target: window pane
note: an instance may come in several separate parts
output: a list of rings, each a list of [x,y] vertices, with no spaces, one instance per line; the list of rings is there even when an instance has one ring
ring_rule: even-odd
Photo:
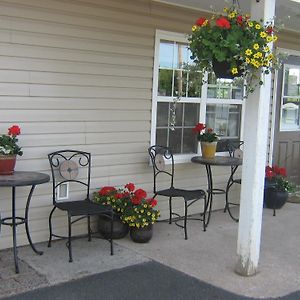
[[[181,144],[182,130],[181,128],[177,128],[174,130],[170,130],[169,133],[170,136],[169,145],[172,150],[174,154],[179,153],[181,153]]]
[[[167,137],[168,129],[157,129],[156,132],[156,144],[159,145],[164,146],[168,146],[167,139]]]
[[[288,67],[285,69],[285,73],[284,92],[284,96],[300,96],[300,67]]]
[[[187,76],[187,72],[182,70],[175,70],[174,85],[174,97],[181,96],[185,97],[186,95],[186,90]]]
[[[169,103],[163,103],[161,102],[157,104],[157,127],[164,127],[168,126],[169,114]]]
[[[165,41],[161,41],[160,45],[159,62],[159,67],[162,68],[173,68],[173,56],[174,44],[173,42]]]
[[[201,72],[194,71],[190,71],[188,74],[188,84],[187,97],[201,97],[202,81],[202,77],[203,77]]]
[[[206,123],[207,127],[213,128],[218,135],[222,138],[234,137],[238,137],[240,132],[241,105],[233,105],[209,104],[207,106],[206,119]]]
[[[300,125],[300,97],[298,98],[284,98],[283,100],[283,104],[281,108],[281,113],[280,130],[297,130],[300,128],[299,123]]]
[[[193,127],[198,123],[199,119],[199,113],[200,105],[195,103],[185,103],[184,110],[184,126],[189,126]]]
[[[179,69],[185,68],[184,67],[188,62],[189,57],[188,56],[189,54],[187,45],[185,44],[176,43],[175,45],[174,58],[174,63],[173,67]]]
[[[197,150],[198,142],[196,138],[196,135],[192,132],[192,128],[186,128],[185,130],[184,128],[183,143],[183,153],[197,153]]]
[[[160,96],[171,96],[172,94],[172,84],[173,70],[161,69],[159,71],[158,94]]]

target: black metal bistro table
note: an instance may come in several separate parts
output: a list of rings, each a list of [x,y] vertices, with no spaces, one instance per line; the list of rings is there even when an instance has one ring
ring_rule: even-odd
[[[227,193],[234,174],[239,166],[242,165],[242,159],[233,157],[215,156],[214,158],[210,159],[203,158],[202,156],[195,156],[190,160],[194,163],[205,165],[207,174],[208,186],[208,191],[207,189],[208,196],[208,200],[207,204],[208,206],[208,210],[207,225],[208,225],[210,218],[212,206],[213,199],[213,195],[220,194],[225,194]],[[228,178],[226,189],[217,189],[213,187],[213,178],[212,173],[211,166],[229,166],[233,167],[229,179]],[[224,211],[228,210],[230,216],[233,220],[238,221],[232,214],[229,207],[228,198],[226,197],[225,209]]]
[[[42,256],[43,252],[37,250],[32,242],[32,240],[29,231],[28,220],[28,216],[30,201],[34,190],[36,185],[48,182],[50,179],[49,175],[43,173],[35,172],[20,172],[16,171],[13,175],[0,175],[0,187],[12,187],[12,213],[11,217],[6,217],[1,220],[1,224],[11,226],[13,231],[13,247],[14,255],[15,269],[16,273],[19,273],[18,259],[17,252],[16,227],[21,224],[25,224],[26,233],[30,245],[34,252]],[[16,216],[16,188],[21,186],[31,186],[31,188],[27,199],[24,217]]]

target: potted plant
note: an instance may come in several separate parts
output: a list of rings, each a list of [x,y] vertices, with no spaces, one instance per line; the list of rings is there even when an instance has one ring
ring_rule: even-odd
[[[192,32],[189,36],[189,45],[192,55],[191,57],[201,70],[208,71],[214,71],[218,78],[231,78],[243,76],[247,80],[246,89],[246,94],[253,91],[258,84],[263,84],[260,74],[267,74],[280,66],[280,59],[272,49],[271,43],[277,41],[276,31],[272,20],[265,25],[260,21],[251,20],[249,15],[240,13],[242,12],[234,6],[230,8],[225,7],[222,14],[215,14],[209,19],[202,17],[198,19],[192,28]]]
[[[202,123],[198,123],[192,130],[196,135],[197,136],[197,140],[201,143],[201,148],[202,156],[209,159],[214,158],[216,152],[217,142],[219,138],[212,128],[207,128],[205,124]]]
[[[267,208],[278,209],[282,207],[286,202],[288,198],[288,193],[295,191],[295,185],[289,182],[286,177],[286,169],[282,167],[278,167],[276,164],[272,166],[266,166],[265,171],[265,184],[264,199],[264,203]]]
[[[8,129],[8,133],[0,136],[0,175],[11,175],[13,174],[16,162],[16,156],[18,155],[22,156],[23,153],[20,146],[17,145],[18,140],[17,136],[20,135],[21,131],[20,127],[18,125],[14,125],[9,128]]]
[[[152,198],[147,199],[147,193],[142,189],[138,189],[131,193],[130,201],[128,205],[124,210],[122,214],[121,219],[129,225],[130,229],[130,236],[133,241],[139,243],[145,243],[149,241],[152,237],[153,229],[152,225],[156,222],[160,214],[159,210],[153,209],[157,204],[156,200]]]
[[[93,194],[93,201],[102,205],[110,205],[113,209],[115,213],[113,219],[114,224],[113,228],[112,239],[119,239],[125,237],[129,231],[129,227],[126,223],[121,220],[121,216],[124,210],[130,201],[130,194],[135,188],[134,184],[128,183],[122,188],[117,188],[110,186],[104,186],[98,191]],[[101,234],[106,238],[110,238],[111,231],[110,224],[110,220],[103,216],[99,216],[98,223],[98,229]]]

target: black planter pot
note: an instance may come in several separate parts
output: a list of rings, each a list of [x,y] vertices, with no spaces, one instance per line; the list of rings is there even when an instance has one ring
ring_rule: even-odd
[[[288,192],[286,191],[279,191],[273,188],[266,188],[264,192],[264,203],[267,208],[274,209],[280,209],[286,202],[288,198]]]
[[[113,218],[113,229],[112,238],[115,239],[119,239],[123,238],[127,235],[129,231],[129,227],[128,224],[124,224],[120,219],[120,215],[116,214],[115,214]],[[110,219],[106,217],[102,216],[99,216],[98,221],[98,229],[102,236],[107,239],[111,238],[111,226]]]
[[[217,78],[233,79],[236,77],[240,76],[239,74],[233,75],[231,72],[230,67],[230,63],[229,63],[226,61],[218,62],[220,61],[214,60],[212,62],[213,69],[215,74]]]
[[[131,227],[130,230],[130,236],[133,241],[137,243],[146,243],[150,241],[152,237],[153,233],[153,229],[152,225],[147,226],[142,228]]]

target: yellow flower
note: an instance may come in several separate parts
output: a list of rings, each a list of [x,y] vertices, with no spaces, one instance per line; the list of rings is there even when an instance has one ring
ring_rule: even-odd
[[[195,24],[193,27],[192,25],[192,30],[193,32],[197,30],[197,26]]]
[[[252,54],[252,50],[251,49],[247,49],[245,52],[246,55],[250,56]]]
[[[202,25],[202,27],[209,25],[208,24],[208,20],[205,20]]]
[[[231,72],[233,75],[238,73],[238,69],[237,68],[233,68],[232,67]]]
[[[271,36],[267,36],[266,40],[268,41],[266,42],[272,42],[273,41],[273,37]]]
[[[267,33],[263,31],[260,32],[260,37],[263,38],[265,38],[267,35]]]
[[[260,24],[256,24],[255,27],[257,30],[261,29],[261,25]]]
[[[143,204],[145,205],[142,207],[147,208],[147,204]]]
[[[144,222],[146,222],[146,219],[144,218],[141,220]]]
[[[254,49],[257,50],[259,49],[259,44],[257,43],[256,42],[253,46]]]
[[[271,49],[267,46],[265,47],[264,47],[263,51],[265,52],[269,52],[270,50]]]
[[[272,53],[268,55],[267,58],[268,60],[272,60],[274,57]]]
[[[143,209],[139,211],[141,212],[139,213],[144,213],[144,209]]]
[[[275,34],[273,37],[273,41],[276,42],[278,38]]]
[[[271,64],[270,63],[268,60],[263,60],[263,65],[267,67]]]
[[[249,21],[248,24],[249,27],[253,27],[253,25],[254,25],[252,21]]]
[[[247,57],[246,56],[246,60],[245,60],[248,65],[250,63],[250,59]]]
[[[224,12],[228,12],[229,11],[228,7],[224,7],[223,10]]]
[[[147,215],[150,216],[151,214],[151,212],[147,212]]]
[[[140,226],[140,224],[136,224],[136,227],[139,228]]]
[[[253,55],[254,58],[258,58],[262,57],[262,53],[260,52],[258,52]]]
[[[232,11],[234,12],[232,12],[227,16],[231,19],[233,19],[236,15],[236,11]]]

